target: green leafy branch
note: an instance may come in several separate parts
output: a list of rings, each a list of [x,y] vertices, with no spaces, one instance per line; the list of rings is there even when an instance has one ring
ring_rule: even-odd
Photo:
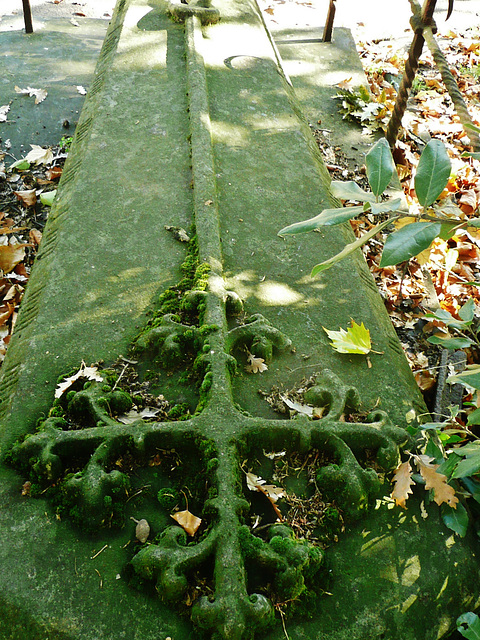
[[[425,314],[425,318],[439,321],[445,325],[447,329],[447,333],[437,334],[428,338],[428,342],[438,345],[448,349],[464,349],[474,346],[480,349],[480,341],[479,339],[480,327],[474,323],[475,317],[476,306],[473,298],[471,298],[458,310],[459,319],[452,316],[447,310],[440,308],[431,313]],[[450,329],[454,333],[453,338],[450,334]]]
[[[451,171],[451,163],[443,143],[437,140],[431,140],[426,146],[420,158],[415,177],[415,191],[418,202],[421,206],[420,214],[414,215],[402,206],[402,198],[392,198],[382,199],[382,195],[390,183],[396,170],[393,158],[387,141],[382,137],[372,148],[366,156],[366,170],[371,192],[363,190],[354,182],[333,181],[331,187],[334,196],[363,203],[357,206],[326,209],[313,218],[292,224],[279,231],[278,236],[295,235],[346,222],[358,216],[366,215],[387,217],[358,239],[346,245],[341,252],[313,267],[311,273],[312,277],[336,264],[362,246],[384,229],[401,219],[414,219],[387,236],[381,257],[380,268],[406,261],[427,249],[436,237],[447,238],[454,234],[458,229],[468,227],[480,227],[480,218],[467,219],[451,216],[451,204],[448,213],[439,206],[433,206],[448,183]],[[458,215],[463,215],[459,208]]]
[[[412,426],[407,428],[417,439],[416,450],[423,456],[435,461],[435,473],[445,476],[445,481],[454,488],[456,495],[461,499],[456,505],[442,504],[441,508],[442,518],[446,526],[462,537],[466,535],[467,529],[472,516],[474,520],[480,515],[480,439],[471,429],[480,426],[480,408],[475,407],[467,416],[466,423],[462,424],[458,418],[460,411],[458,407],[451,407],[449,416],[442,422],[431,422],[422,424],[417,427]],[[480,391],[480,365],[469,365],[463,372],[452,375],[446,380],[450,384],[460,383],[470,390]],[[405,501],[411,491],[403,491],[403,506],[405,506]],[[397,505],[402,503],[397,499]],[[468,503],[469,498],[473,501]]]

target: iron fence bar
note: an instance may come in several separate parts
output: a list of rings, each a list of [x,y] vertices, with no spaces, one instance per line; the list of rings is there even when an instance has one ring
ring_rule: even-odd
[[[436,28],[433,18],[436,0],[426,0],[422,9],[416,0],[409,0],[413,14],[410,21],[415,33],[414,39],[410,48],[408,59],[405,66],[405,70],[392,115],[387,128],[386,137],[389,144],[393,148],[406,107],[408,98],[415,75],[418,68],[418,63],[425,41],[433,57],[435,63],[441,74],[442,79],[453,102],[458,116],[466,131],[472,145],[476,150],[480,149],[480,137],[471,127],[473,123],[457,83],[450,70],[447,62],[434,36]],[[449,0],[447,19],[451,14],[453,7],[453,0]]]
[[[471,143],[475,150],[480,150],[480,137],[471,127],[473,123],[466,104],[456,81],[450,70],[448,63],[435,38],[431,27],[428,26],[424,28],[424,37],[427,45],[434,59],[436,65],[440,72],[442,79],[453,102],[457,114],[461,123],[465,129]],[[416,0],[410,0],[415,3]]]
[[[33,33],[32,14],[29,0],[22,0],[25,28],[26,33]]]
[[[409,50],[408,58],[405,64],[405,69],[392,114],[387,128],[386,135],[387,140],[392,148],[395,144],[399,128],[406,109],[408,99],[410,92],[418,67],[418,62],[422,52],[425,41],[423,34],[424,26],[433,22],[433,14],[436,4],[436,0],[425,0],[422,11],[417,10],[418,5],[414,8],[412,0],[410,0],[413,12],[410,22],[415,34]]]
[[[331,42],[332,32],[333,28],[333,24],[336,10],[335,0],[330,0],[326,23],[324,29],[322,42]]]

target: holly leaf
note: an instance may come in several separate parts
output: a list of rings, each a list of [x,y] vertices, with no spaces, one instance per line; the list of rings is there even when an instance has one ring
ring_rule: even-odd
[[[55,399],[60,398],[66,390],[72,386],[74,382],[80,378],[85,378],[89,380],[101,382],[103,381],[103,377],[98,373],[97,367],[87,367],[84,361],[82,361],[80,368],[74,375],[70,376],[57,385],[55,392]]]
[[[43,164],[50,164],[54,158],[52,150],[49,148],[45,149],[38,145],[30,144],[32,149],[27,155],[24,160],[28,162],[36,165]]]
[[[381,138],[377,142],[370,150],[366,156],[366,167],[368,180],[373,193],[377,196],[381,195],[388,185],[395,172],[395,166],[389,144],[385,138]],[[380,109],[381,105],[377,105]]]
[[[370,331],[364,327],[363,321],[360,326],[352,319],[352,326],[346,330],[342,328],[338,331],[332,331],[322,327],[332,342],[331,345],[338,353],[364,354],[368,354],[371,349]]]
[[[472,612],[467,612],[459,617],[456,622],[457,626],[457,630],[468,640],[480,640],[480,620],[477,615]]]
[[[431,243],[441,232],[441,224],[436,222],[415,222],[406,225],[393,233],[387,237],[382,254],[380,265],[381,268],[397,264],[417,255],[429,247]]]
[[[393,477],[394,487],[391,496],[396,501],[396,505],[406,508],[405,502],[412,493],[411,487],[414,482],[412,479],[412,469],[409,461],[401,463],[397,468]]]
[[[441,508],[442,518],[443,522],[448,528],[456,533],[461,537],[464,537],[467,533],[469,521],[469,515],[462,503],[460,501],[453,509],[447,504],[442,504]]]
[[[467,365],[466,369],[460,373],[452,375],[447,378],[447,383],[451,384],[458,383],[472,387],[476,389],[480,389],[480,365],[472,364],[474,365]]]
[[[447,476],[437,472],[438,464],[432,464],[427,456],[415,456],[415,460],[421,475],[425,482],[425,490],[434,490],[434,500],[438,506],[445,502],[451,507],[455,509],[459,499],[455,495],[455,491],[453,487],[447,483]]]
[[[451,163],[444,144],[440,141],[436,139],[431,139],[424,149],[420,158],[414,180],[415,184],[415,190],[419,203],[424,207],[429,207],[440,195],[447,184],[451,171]]]

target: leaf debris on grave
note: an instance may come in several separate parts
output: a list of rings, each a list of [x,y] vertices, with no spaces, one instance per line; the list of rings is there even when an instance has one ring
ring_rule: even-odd
[[[31,150],[25,158],[25,161],[36,165],[43,164],[47,165],[52,163],[54,156],[51,148],[44,148],[38,145],[31,144]]]
[[[78,379],[83,378],[94,381],[103,382],[103,376],[98,372],[98,368],[94,366],[87,366],[83,360],[80,367],[76,373],[68,377],[57,385],[55,392],[55,398],[60,398],[66,390],[70,388]]]
[[[0,106],[0,122],[7,122],[7,115],[10,110],[10,105],[8,104],[9,105],[4,105]]]
[[[248,364],[244,366],[247,373],[261,373],[267,370],[268,366],[265,364],[265,360],[248,352],[247,359]]]
[[[193,537],[202,523],[202,519],[197,517],[193,514],[187,509],[187,510],[177,512],[170,516],[186,531],[186,533],[192,537]]]
[[[396,505],[406,508],[406,501],[413,492],[411,487],[414,483],[412,476],[412,469],[409,460],[400,464],[397,468],[393,477],[394,487],[391,496],[396,501]]]
[[[173,226],[169,225],[165,225],[164,228],[172,234],[175,239],[181,242],[190,242],[191,239],[187,232],[181,227]]]
[[[39,89],[33,88],[28,86],[26,89],[22,89],[16,85],[14,88],[17,94],[22,94],[27,95],[31,97],[35,97],[35,104],[39,104],[45,100],[48,94],[45,89]]]

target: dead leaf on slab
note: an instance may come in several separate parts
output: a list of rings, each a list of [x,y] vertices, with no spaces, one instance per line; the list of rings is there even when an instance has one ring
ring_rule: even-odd
[[[4,106],[0,106],[0,122],[6,122],[7,120],[7,114],[10,109],[10,105],[2,105]]]
[[[48,94],[45,89],[39,89],[33,88],[28,86],[26,89],[22,89],[15,85],[15,93],[28,95],[35,98],[35,104],[39,104],[46,98]]]
[[[260,373],[268,369],[268,367],[265,363],[264,358],[257,358],[256,356],[249,353],[247,357],[248,363],[250,363],[245,366],[245,370],[249,373]]]
[[[30,144],[32,149],[25,158],[26,161],[32,164],[38,165],[41,164],[49,164],[53,161],[54,157],[51,148],[45,149],[38,145]]]
[[[415,456],[415,460],[421,474],[425,482],[425,490],[434,489],[434,500],[438,506],[445,502],[451,507],[456,509],[456,505],[459,501],[455,495],[455,491],[453,487],[447,483],[447,476],[437,472],[438,464],[432,464],[427,456]]]
[[[248,489],[252,491],[258,491],[265,494],[272,502],[276,502],[280,498],[286,496],[286,492],[283,488],[272,485],[266,484],[266,481],[260,477],[250,472],[246,473],[246,480]]]
[[[55,399],[60,398],[66,390],[72,386],[74,382],[80,378],[86,378],[90,380],[101,382],[103,381],[103,377],[98,373],[97,367],[87,367],[84,361],[82,361],[80,369],[73,375],[67,378],[59,384],[57,386],[55,392]]]
[[[138,411],[133,409],[126,413],[119,416],[117,419],[120,423],[125,424],[132,424],[137,421],[141,419],[152,418],[156,416],[161,410],[156,408],[150,407],[145,407],[142,411]]]
[[[394,484],[394,489],[391,495],[391,497],[395,499],[397,505],[406,508],[406,504],[405,503],[409,495],[413,493],[411,487],[414,482],[412,479],[412,469],[409,461],[401,463],[396,470],[393,478]]]
[[[188,536],[189,535],[193,537],[200,526],[202,521],[201,519],[197,517],[187,510],[183,510],[185,511],[180,511],[170,516],[187,532]]]

